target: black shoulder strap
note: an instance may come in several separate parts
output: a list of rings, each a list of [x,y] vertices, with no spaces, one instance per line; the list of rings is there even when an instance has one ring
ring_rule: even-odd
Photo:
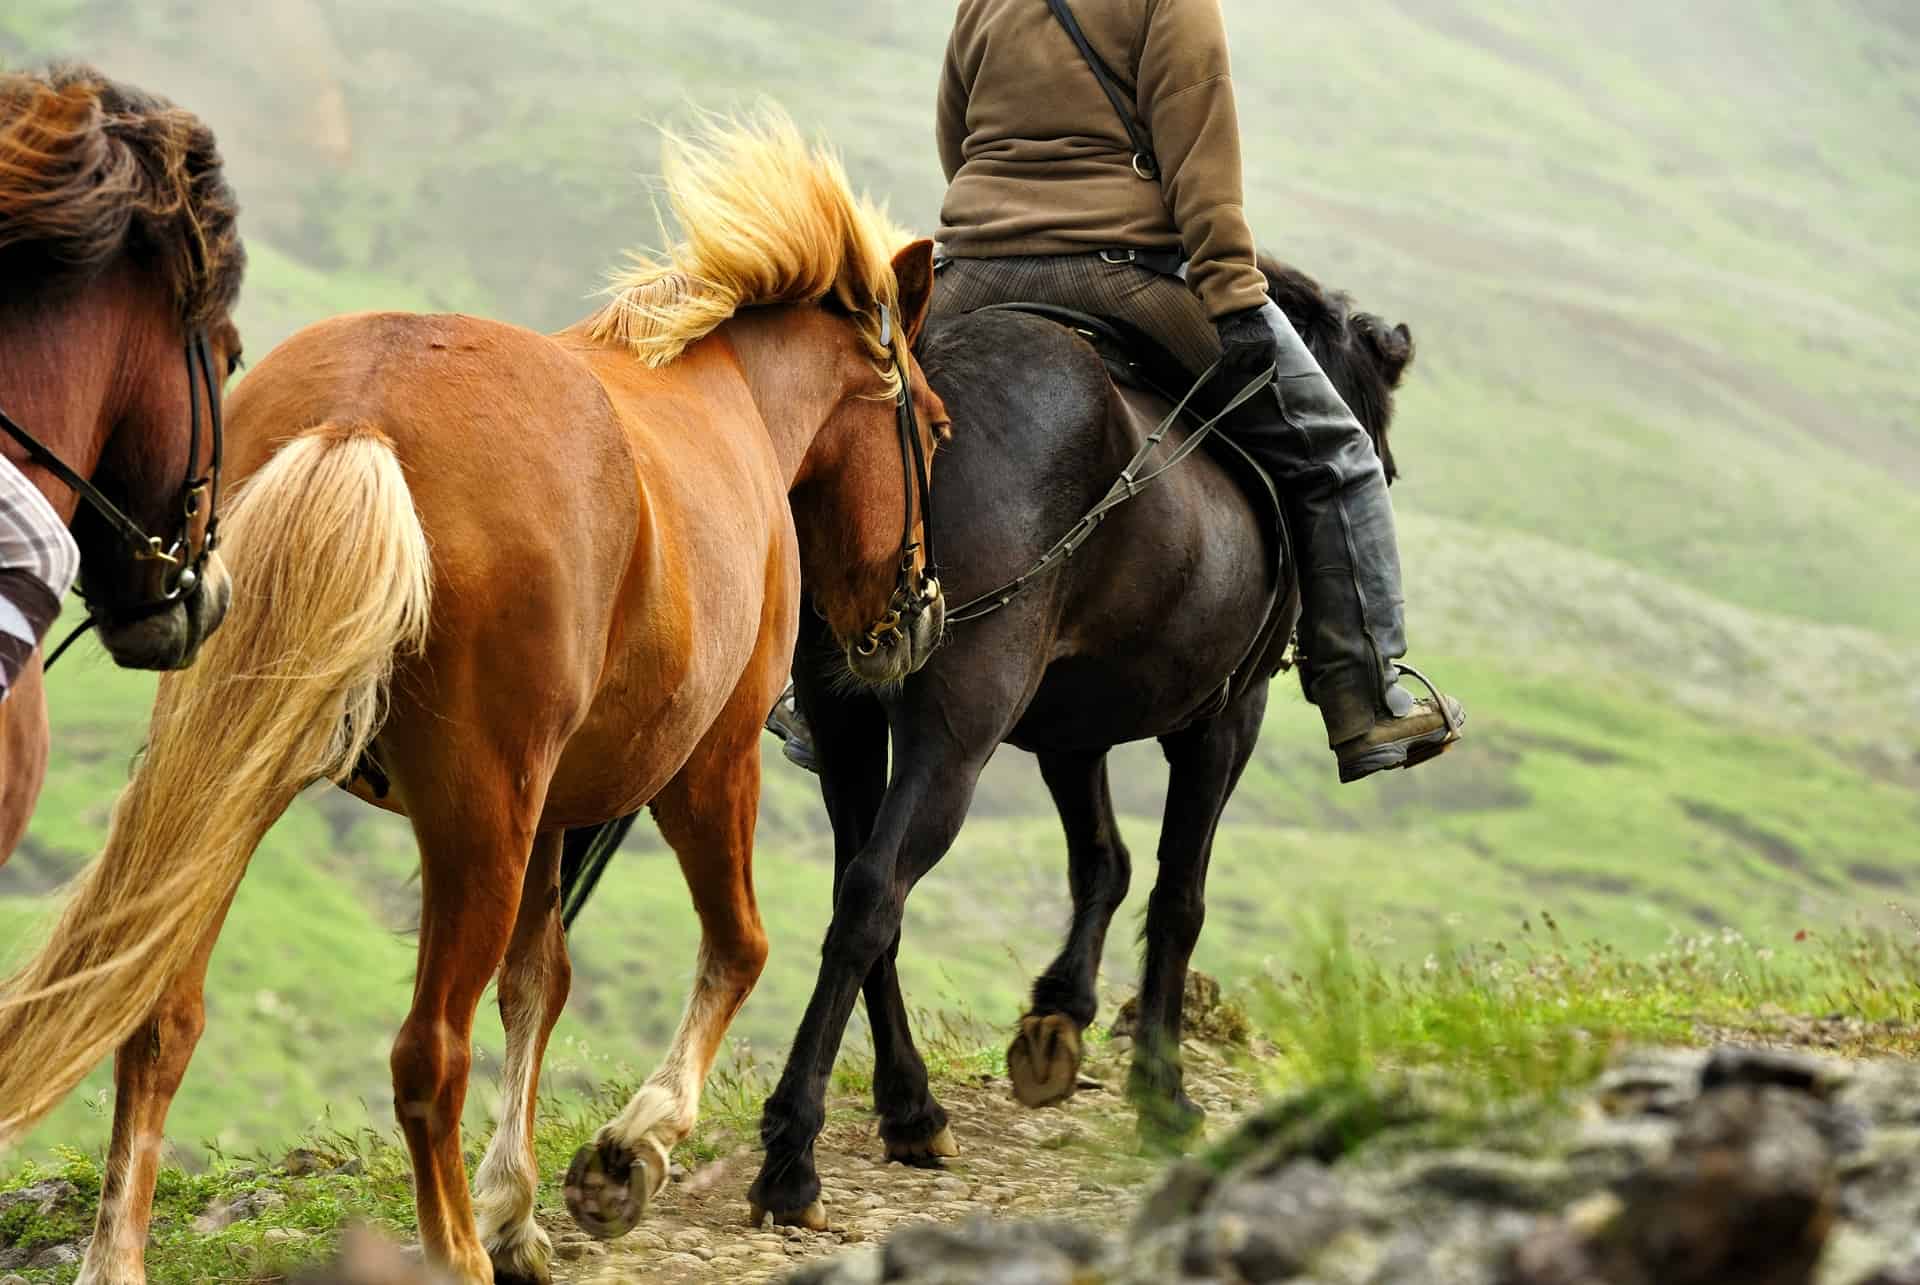
[[[1121,121],[1134,148],[1133,164],[1136,172],[1143,179],[1151,180],[1159,178],[1159,170],[1150,141],[1137,121],[1120,88],[1118,79],[1088,41],[1065,0],[1047,0],[1051,11],[1072,39]]]

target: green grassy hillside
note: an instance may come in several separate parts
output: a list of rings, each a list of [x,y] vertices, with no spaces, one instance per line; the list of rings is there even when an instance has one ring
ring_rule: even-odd
[[[1920,29],[1895,5],[1856,0],[1831,5],[1359,0],[1331,8],[1227,0],[1249,160],[1249,208],[1265,243],[1415,331],[1419,346],[1396,436],[1416,654],[1470,701],[1474,736],[1456,755],[1406,779],[1332,787],[1315,720],[1286,681],[1217,849],[1200,964],[1233,978],[1288,966],[1303,919],[1337,905],[1377,953],[1418,960],[1440,940],[1493,936],[1546,905],[1570,935],[1651,951],[1680,936],[1732,928],[1763,944],[1861,918],[1897,917],[1920,881],[1920,704],[1913,685],[1920,614],[1903,558],[1920,537],[1920,388],[1907,353],[1920,338],[1920,182],[1908,158],[1920,119]],[[656,240],[644,179],[656,156],[650,122],[770,96],[841,144],[852,170],[912,226],[934,227],[940,188],[929,119],[946,6],[837,0],[719,0],[696,6],[266,0],[243,9],[176,11],[114,0],[23,0],[0,14],[0,58],[78,54],[206,113],[229,155],[252,260],[240,319],[254,355],[312,319],[363,306],[468,310],[551,328],[574,318],[623,246]],[[181,1145],[273,1146],[330,1112],[337,1124],[387,1119],[385,1048],[409,995],[412,850],[405,825],[335,795],[306,798],[261,850],[213,966],[210,1030],[172,1119]],[[904,964],[914,1004],[1005,1021],[1055,946],[1067,903],[1060,845],[1038,774],[1012,750],[996,759],[962,840],[912,902]],[[650,832],[637,835],[575,938],[580,981],[552,1059],[562,1085],[652,1066],[676,1017],[693,956],[694,926],[673,865]],[[92,853],[139,736],[151,683],[82,652],[53,677],[56,763],[28,843],[0,873],[0,955],[26,947],[48,891]],[[831,873],[815,793],[770,747],[758,874],[775,955],[736,1030],[765,1056],[782,1046],[810,988]],[[1148,891],[1163,772],[1152,746],[1119,753],[1114,780],[1137,865],[1128,926]],[[103,1074],[29,1141],[94,1146],[104,1135]],[[1115,933],[1107,973],[1117,987],[1131,975],[1131,931]],[[474,1111],[492,1104],[485,1063]]]

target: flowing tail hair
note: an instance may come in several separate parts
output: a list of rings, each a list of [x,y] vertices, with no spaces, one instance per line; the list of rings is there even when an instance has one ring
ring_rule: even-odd
[[[223,915],[261,838],[301,789],[320,778],[344,779],[379,728],[395,657],[424,646],[430,615],[431,569],[427,542],[391,440],[370,425],[324,424],[292,438],[239,492],[223,523],[225,553],[235,571],[231,609],[192,667],[161,679],[147,747],[114,810],[104,853],[79,877],[45,947],[0,987],[0,1148],[38,1122],[144,1021]]]

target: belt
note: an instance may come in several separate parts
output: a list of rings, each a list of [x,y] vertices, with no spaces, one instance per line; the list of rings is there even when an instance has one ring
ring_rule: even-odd
[[[1097,251],[1098,257],[1104,262],[1117,265],[1131,264],[1165,276],[1184,277],[1187,261],[1184,252],[1178,249],[1156,250],[1133,248],[1110,248]]]

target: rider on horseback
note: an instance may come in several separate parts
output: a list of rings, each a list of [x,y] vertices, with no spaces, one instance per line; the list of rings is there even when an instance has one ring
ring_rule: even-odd
[[[1281,497],[1303,595],[1299,645],[1304,690],[1321,711],[1343,782],[1425,761],[1458,738],[1465,711],[1451,698],[1413,699],[1397,682],[1405,649],[1397,541],[1384,470],[1373,443],[1271,299],[1242,206],[1242,163],[1225,28],[1218,0],[1080,0],[1073,10],[1059,0],[960,0],[938,95],[937,141],[948,182],[940,233],[944,259],[933,311],[953,314],[1013,300],[1043,303],[1122,320],[1160,343],[1196,377],[1219,363],[1220,398],[1273,369],[1277,396],[1258,395],[1223,423],[1224,430],[1272,476]],[[772,724],[789,736],[788,755],[805,764],[804,728],[783,708]]]
[[[1218,0],[1082,0],[1059,19],[1044,0],[961,0],[938,93],[938,142],[949,184],[939,237],[952,263],[942,274],[935,311],[962,311],[1008,300],[1034,300],[1125,320],[1164,345],[1197,377],[1219,360],[1234,386],[1275,366],[1278,397],[1259,397],[1227,421],[1225,428],[1271,475],[1282,495],[1302,588],[1306,693],[1320,708],[1344,781],[1424,760],[1457,736],[1462,710],[1410,697],[1395,681],[1405,649],[1398,552],[1384,472],[1372,443],[1268,294],[1242,204],[1241,156],[1225,29]],[[1103,91],[1101,74],[1078,58],[1066,23],[1072,19],[1121,90],[1118,104]]]

